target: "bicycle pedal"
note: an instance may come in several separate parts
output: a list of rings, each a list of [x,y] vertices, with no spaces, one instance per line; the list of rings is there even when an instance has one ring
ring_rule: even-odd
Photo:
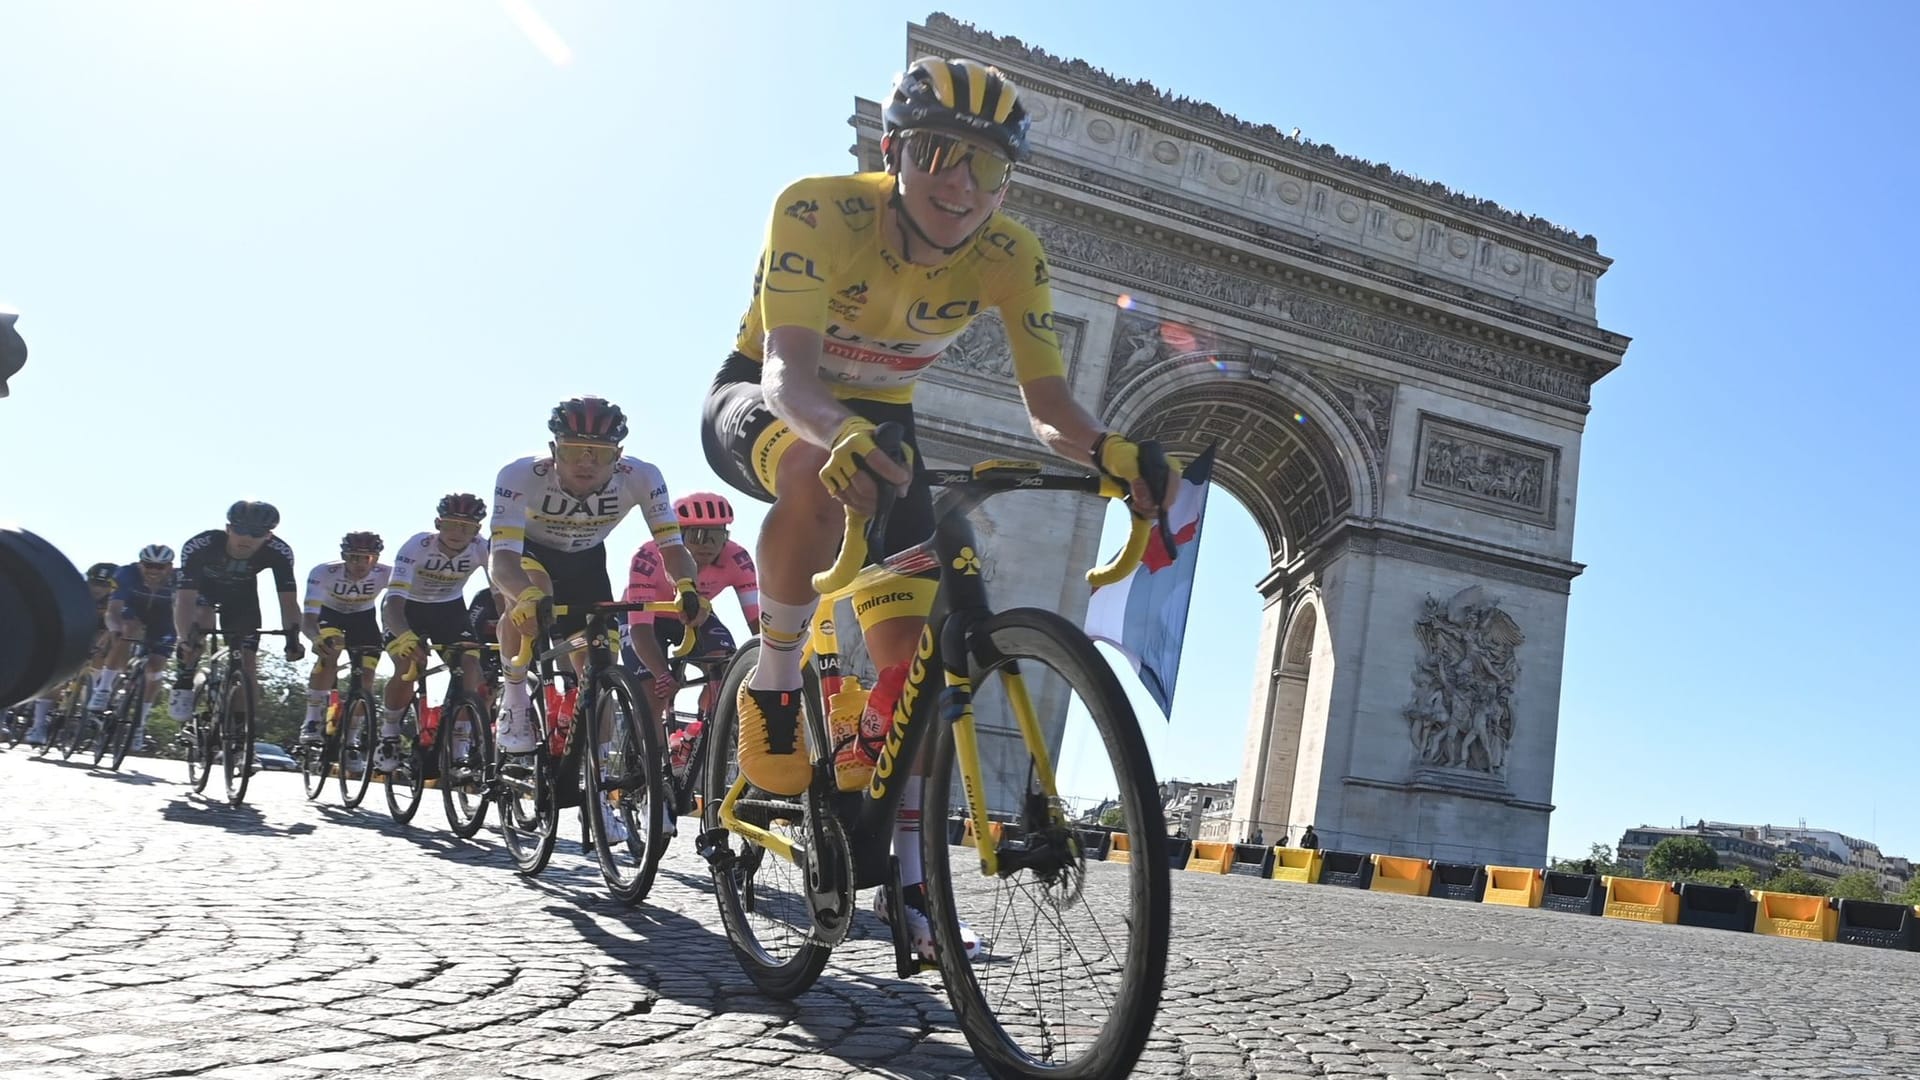
[[[695,840],[695,850],[698,855],[705,859],[717,869],[724,869],[726,864],[731,862],[733,854],[728,844],[729,831],[724,828],[716,828],[701,832]]]

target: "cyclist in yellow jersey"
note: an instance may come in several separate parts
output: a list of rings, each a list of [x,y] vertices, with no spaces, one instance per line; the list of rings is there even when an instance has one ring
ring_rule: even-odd
[[[782,192],[772,209],[768,238],[740,334],[705,403],[703,443],[714,471],[747,494],[771,502],[757,548],[762,604],[760,663],[739,695],[741,766],[751,783],[775,794],[798,795],[811,780],[798,717],[802,642],[816,602],[809,577],[834,561],[846,507],[871,512],[879,482],[901,491],[884,542],[889,552],[924,539],[933,531],[931,499],[917,451],[906,468],[877,452],[871,436],[879,422],[898,422],[914,447],[913,382],[982,310],[997,309],[1007,327],[1015,372],[1037,439],[1055,453],[1131,483],[1137,512],[1152,513],[1156,504],[1140,478],[1138,445],[1105,428],[1071,397],[1053,319],[1048,263],[1033,233],[1000,211],[1015,162],[1024,156],[1029,120],[1014,85],[999,71],[974,59],[921,58],[898,77],[884,113],[882,148],[886,172],[800,180]],[[843,786],[871,769],[929,607],[936,580],[929,574],[854,599],[865,642],[880,675],[856,740],[835,753]],[[905,788],[895,846],[911,912],[920,890],[917,776]]]

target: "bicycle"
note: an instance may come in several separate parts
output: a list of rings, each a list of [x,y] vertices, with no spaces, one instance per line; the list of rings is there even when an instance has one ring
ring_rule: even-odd
[[[60,751],[62,761],[69,760],[86,740],[88,724],[86,705],[94,684],[91,669],[83,668],[64,683],[55,698],[55,703],[49,714],[49,725],[44,742],[34,748],[33,757],[44,758],[55,750]]]
[[[953,866],[945,828],[922,831],[925,890],[937,964],[962,1030],[976,1054],[994,1076],[1112,1077],[1128,1073],[1144,1046],[1159,1003],[1167,956],[1171,900],[1165,824],[1146,744],[1121,684],[1081,629],[1055,613],[1033,608],[994,613],[988,605],[968,512],[994,494],[1018,490],[1072,491],[1115,499],[1128,495],[1121,483],[1092,476],[1045,473],[1036,462],[987,461],[970,469],[928,469],[939,495],[933,536],[861,570],[871,543],[883,534],[889,490],[871,523],[850,513],[836,566],[814,579],[821,601],[813,623],[801,710],[814,779],[802,797],[778,797],[750,788],[737,766],[737,691],[757,664],[758,641],[743,646],[727,671],[710,737],[708,772],[727,793],[704,807],[700,849],[708,859],[729,943],[749,978],[767,995],[790,1000],[809,989],[853,926],[856,890],[886,884],[898,975],[917,974],[891,842],[906,771],[916,759],[927,761],[921,800],[929,824],[946,822],[956,771],[982,879],[1004,892],[993,897],[982,936],[990,943],[1003,932],[1027,935],[1022,944],[1047,955],[1006,965],[997,947],[979,970],[969,961],[957,906],[974,895]],[[842,681],[837,640],[830,621],[835,600],[894,577],[938,568],[938,593],[869,787],[850,794],[837,790],[828,708]],[[1127,864],[1091,864],[1057,782],[1060,747],[1043,729],[1036,701],[1060,706],[1071,692],[1098,736],[1083,741],[1106,754],[1135,857]],[[993,822],[974,707],[996,674],[996,697],[1019,723],[1003,749],[1026,751],[1017,821]],[[1070,962],[1088,965],[1093,988],[1003,1024],[998,1013],[1019,993],[1046,991]],[[1137,517],[1121,554],[1086,576],[1097,585],[1117,581],[1137,566],[1150,538],[1149,525]],[[1163,491],[1168,487],[1165,458],[1149,443],[1142,458]],[[1090,942],[1077,940],[1065,920],[1079,911],[1095,919]],[[1135,935],[1125,947],[1107,940],[1106,921]],[[1036,908],[1025,920],[1003,914],[1024,897]],[[771,880],[784,866],[800,871],[797,887]],[[892,451],[899,437],[884,424],[875,442]],[[1102,1003],[1111,1007],[1104,1020],[1089,1014]],[[792,924],[773,927],[790,910]]]
[[[685,817],[695,810],[695,798],[705,798],[704,783],[708,738],[718,701],[717,685],[735,655],[735,650],[709,656],[670,658],[676,685],[681,690],[710,686],[717,692],[709,694],[703,690],[699,704],[692,716],[672,710],[665,722],[666,767],[663,772],[665,787],[663,798],[675,818]],[[699,668],[700,676],[689,679],[686,675],[687,668]]]
[[[609,619],[642,610],[691,618],[676,600],[641,603],[605,602],[587,607],[583,632],[538,655],[538,672],[529,666],[529,689],[538,744],[533,755],[511,755],[494,748],[503,837],[520,873],[532,876],[545,868],[557,838],[559,812],[573,793],[561,787],[566,779],[578,773],[583,846],[593,851],[610,892],[625,904],[636,904],[649,892],[665,840],[662,730],[657,717],[638,723],[640,696],[619,661],[618,634]],[[584,647],[588,653],[585,673],[579,676],[556,670],[556,661]],[[537,617],[538,637],[545,641],[551,620],[570,609],[543,599]],[[577,753],[582,716],[595,718],[585,756]],[[626,836],[613,838],[601,814],[615,814]],[[517,664],[531,663],[534,635],[524,639]],[[688,633],[674,656],[679,660],[695,646],[696,635]],[[569,685],[564,693],[553,693],[556,677]]]
[[[132,749],[135,738],[142,728],[142,712],[148,700],[148,675],[145,669],[151,653],[143,639],[130,639],[128,656],[124,669],[116,679],[107,709],[102,714],[94,744],[93,766],[97,768],[108,754],[112,755],[109,771],[117,772]],[[162,639],[162,657],[172,650],[172,639],[170,635]]]
[[[205,631],[205,640],[214,651],[204,670],[195,671],[192,709],[178,739],[186,746],[189,781],[195,793],[204,792],[218,758],[228,801],[232,806],[242,806],[253,770],[253,746],[256,732],[258,688],[246,662],[246,654],[257,653],[260,637],[290,635],[284,630],[254,630],[244,636],[238,649],[231,646],[230,635],[216,626]],[[221,649],[221,639],[229,639],[229,646]]]
[[[383,650],[375,645],[342,648],[341,652],[348,662],[339,665],[339,674],[347,682],[344,694],[336,687],[325,715],[322,737],[318,743],[303,741],[298,755],[307,800],[317,801],[330,777],[336,777],[342,803],[348,810],[359,808],[371,783],[372,770],[364,752],[374,744],[377,707],[368,684],[371,678],[362,679],[361,672],[373,673]],[[348,755],[357,756],[359,767],[356,774]]]
[[[464,654],[494,647],[474,642],[456,642],[436,648],[443,662],[424,671],[410,671],[394,676],[416,684],[398,739],[380,738],[382,756],[391,750],[399,766],[383,774],[383,786],[389,811],[398,823],[409,823],[417,812],[426,780],[432,777],[441,791],[450,829],[464,840],[478,833],[486,809],[485,784],[488,734],[478,699],[467,691],[461,663]],[[428,705],[427,677],[444,672],[448,675],[448,686],[439,706]]]

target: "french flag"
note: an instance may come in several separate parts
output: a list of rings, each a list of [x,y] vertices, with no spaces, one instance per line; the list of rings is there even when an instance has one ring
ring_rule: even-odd
[[[1109,643],[1128,658],[1148,692],[1169,718],[1194,582],[1197,553],[1215,450],[1211,445],[1184,469],[1169,506],[1168,525],[1173,531],[1179,558],[1171,558],[1162,528],[1155,523],[1140,564],[1125,580],[1092,590],[1083,627],[1091,638]]]

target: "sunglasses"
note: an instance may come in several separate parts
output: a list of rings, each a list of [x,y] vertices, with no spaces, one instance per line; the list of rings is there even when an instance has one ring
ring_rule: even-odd
[[[139,564],[140,568],[143,572],[164,572],[172,570],[172,563],[149,563],[143,562]]]
[[[729,536],[727,527],[708,526],[706,527],[690,527],[682,530],[684,536],[687,541],[697,544],[707,544],[723,542]]]
[[[932,131],[909,131],[904,134],[904,149],[907,157],[919,171],[932,175],[937,175],[964,165],[968,166],[974,185],[984,191],[993,192],[1005,187],[1012,177],[1014,163],[988,148],[959,136]]]
[[[621,446],[604,443],[569,443],[561,442],[554,445],[554,457],[557,462],[568,465],[589,464],[604,466],[614,463],[621,456]]]
[[[271,527],[255,526],[243,526],[229,523],[229,530],[239,535],[255,538],[267,537],[272,531]]]

